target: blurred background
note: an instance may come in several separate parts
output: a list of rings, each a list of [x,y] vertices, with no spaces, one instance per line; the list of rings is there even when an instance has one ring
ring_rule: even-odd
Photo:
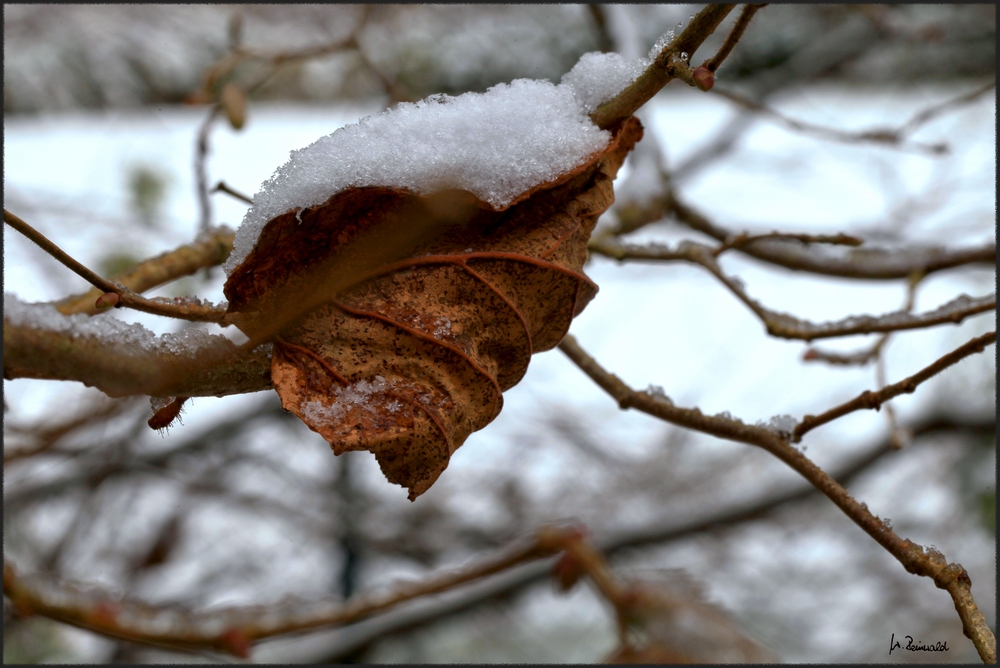
[[[906,570],[831,504],[768,454],[621,411],[557,350],[537,355],[495,422],[466,441],[436,485],[413,504],[383,477],[367,452],[334,457],[327,443],[281,409],[276,394],[193,399],[165,436],[148,429],[149,398],[112,401],[78,383],[4,381],[4,552],[23,570],[43,571],[147,601],[198,609],[237,604],[269,604],[288,597],[345,599],[496,553],[546,522],[582,521],[618,573],[670,591],[680,607],[715,610],[677,648],[713,661],[691,638],[746,638],[755,646],[738,657],[794,662],[966,662],[978,660],[947,594]],[[700,5],[377,5],[4,5],[4,205],[104,276],[192,240],[206,223],[238,226],[247,205],[220,192],[200,205],[198,178],[252,195],[290,152],[370,113],[435,93],[462,94],[521,77],[558,80],[587,51],[643,56],[661,34],[684,26]],[[658,206],[667,174],[679,196],[717,224],[735,231],[857,234],[876,249],[981,246],[995,239],[995,88],[971,96],[995,78],[995,5],[771,5],[760,11],[706,94],[673,82],[640,112],[647,134],[616,182],[617,205],[602,218],[603,229]],[[585,269],[602,290],[570,329],[585,349],[636,389],[659,385],[677,404],[733,414],[749,423],[788,413],[799,420],[879,386],[876,364],[837,366],[801,360],[806,343],[768,338],[761,323],[709,274],[693,264],[619,263],[594,256]],[[995,348],[990,347],[891,403],[894,411],[855,413],[806,436],[807,453],[905,538],[936,547],[968,570],[979,607],[995,629]],[[617,647],[613,611],[586,583],[558,594],[542,563],[339,629],[259,643],[252,658],[261,662],[599,662]],[[907,299],[906,281],[860,281],[796,273],[730,252],[721,264],[768,307],[818,321],[898,310]],[[165,652],[105,638],[15,611],[4,599],[4,662],[218,662],[220,655]],[[87,289],[83,281],[4,227],[4,290],[26,301],[51,301]],[[888,383],[905,378],[996,323],[991,313],[961,323],[892,335],[880,355]],[[931,310],[963,293],[978,297],[994,290],[995,267],[971,264],[934,274],[918,284],[915,311]],[[920,112],[965,96],[894,144],[832,139],[802,129],[802,123],[849,133],[900,127]],[[708,238],[668,215],[626,237],[630,242],[670,244]],[[217,267],[151,292],[221,300],[225,275]],[[950,647],[933,655],[886,651],[892,634]],[[192,326],[129,311],[109,313],[161,333]],[[209,123],[209,107],[228,83],[243,96]],[[856,351],[876,340],[861,336],[818,343],[824,350]],[[722,43],[735,12],[695,57],[705,59]],[[781,114],[754,111],[724,92]],[[889,442],[908,432],[908,444],[897,451]]]

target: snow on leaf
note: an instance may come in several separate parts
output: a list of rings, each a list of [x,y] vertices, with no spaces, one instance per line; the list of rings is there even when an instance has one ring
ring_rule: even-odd
[[[411,501],[428,489],[446,468],[451,455],[472,432],[483,428],[500,412],[503,391],[519,382],[533,353],[553,348],[563,338],[571,321],[596,294],[597,288],[582,272],[587,242],[598,217],[613,203],[612,180],[643,129],[634,117],[616,128],[610,141],[586,161],[516,195],[503,207],[469,191],[450,189],[426,195],[396,187],[350,187],[315,206],[290,208],[266,223],[248,257],[231,271],[225,289],[234,323],[251,337],[277,332],[270,374],[284,406],[330,442],[336,454],[356,450],[372,451],[389,481],[408,488]],[[399,241],[409,231],[418,230],[406,245]]]

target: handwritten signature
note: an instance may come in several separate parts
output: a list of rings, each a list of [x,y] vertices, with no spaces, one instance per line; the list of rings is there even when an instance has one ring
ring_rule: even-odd
[[[890,643],[889,655],[896,649],[902,649],[910,651],[919,651],[940,652],[949,650],[946,642],[939,642],[928,645],[918,641],[915,644],[913,637],[908,635],[904,636],[907,640],[906,646],[902,646],[900,642],[895,640],[895,636],[893,633]]]

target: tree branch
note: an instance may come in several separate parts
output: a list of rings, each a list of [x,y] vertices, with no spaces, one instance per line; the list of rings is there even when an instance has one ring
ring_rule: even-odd
[[[36,244],[44,251],[75,273],[96,287],[102,294],[110,292],[115,293],[121,291],[119,287],[101,277],[74,259],[46,237],[24,221],[4,208],[4,222]]]
[[[727,276],[714,258],[719,251],[699,243],[684,241],[675,250],[661,245],[639,246],[623,244],[608,237],[594,239],[588,247],[591,251],[608,256],[620,261],[627,259],[653,259],[661,261],[685,261],[702,266],[715,276],[763,322],[769,334],[781,338],[811,341],[817,339],[923,328],[946,323],[959,323],[969,316],[994,310],[996,306],[995,294],[972,298],[962,295],[932,311],[914,315],[904,310],[877,316],[850,316],[841,320],[815,323],[769,309],[748,295],[741,281]]]
[[[223,396],[271,389],[269,347],[259,347],[251,351],[244,351],[224,337],[217,335],[193,354],[171,351],[169,344],[157,345],[150,351],[125,346],[112,337],[81,336],[9,322],[5,314],[4,329],[4,379],[27,378],[76,381],[95,387],[111,397],[139,394],[154,396]]]
[[[157,315],[201,322],[221,322],[225,314],[225,310],[190,301],[175,301],[159,299],[146,299],[134,293],[124,286],[110,282],[91,271],[67,254],[21,219],[4,209],[4,220],[13,227],[43,248],[46,252],[92,284],[104,294],[115,294],[117,299],[109,303]]]
[[[598,107],[591,116],[591,120],[600,128],[607,129],[631,116],[647,102],[673,78],[668,69],[672,55],[683,53],[694,54],[701,45],[715,30],[736,5],[732,4],[710,4],[703,8],[691,21],[682,33],[673,39],[657,56],[653,63],[633,82],[614,97]]]
[[[718,68],[731,52],[745,31],[754,15],[760,9],[767,5],[765,4],[747,4],[743,9],[736,23],[730,32],[721,48],[714,56],[706,60],[702,65],[712,73],[716,72]]]
[[[933,549],[927,549],[895,534],[889,526],[858,502],[840,485],[777,432],[761,427],[748,425],[738,420],[719,416],[708,417],[696,408],[689,409],[676,407],[669,399],[634,390],[617,377],[604,369],[580,347],[573,336],[567,335],[559,345],[561,351],[614,399],[623,410],[633,408],[670,423],[719,437],[760,447],[786,463],[834,502],[843,512],[896,558],[908,572],[932,578],[938,587],[946,590],[951,594],[960,615],[966,635],[972,639],[985,663],[993,663],[996,659],[996,640],[971,596],[971,582],[965,570],[959,564],[949,564],[942,554]]]
[[[875,392],[865,391],[853,399],[829,410],[818,416],[806,415],[793,432],[792,441],[797,443],[801,441],[802,436],[817,427],[830,422],[854,411],[865,409],[879,409],[883,403],[901,394],[914,392],[918,385],[972,354],[982,352],[986,346],[996,341],[996,331],[974,338],[915,374],[891,385],[887,385]]]
[[[195,242],[141,262],[131,269],[115,277],[112,281],[135,293],[141,293],[185,276],[193,274],[200,269],[221,264],[228,256],[232,248],[234,233],[230,228],[224,226],[212,229],[200,235]],[[57,303],[57,310],[66,315],[81,313],[92,315],[100,312],[95,305],[97,298],[103,294],[98,288],[85,293],[67,298]]]
[[[249,655],[250,643],[258,639],[323,627],[347,624],[389,609],[407,601],[439,593],[508,569],[523,563],[550,556],[565,548],[568,535],[576,532],[544,526],[534,537],[504,554],[456,571],[443,573],[422,582],[401,584],[392,591],[359,596],[347,603],[336,601],[297,601],[272,608],[270,615],[262,616],[259,607],[233,608],[196,613],[114,598],[105,592],[83,589],[48,577],[19,575],[8,560],[4,560],[4,593],[19,610],[28,614],[37,614],[103,635],[139,643],[165,647],[214,649],[244,657]]]

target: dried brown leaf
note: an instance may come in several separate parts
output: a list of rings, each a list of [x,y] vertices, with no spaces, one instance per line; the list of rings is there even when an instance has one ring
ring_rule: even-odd
[[[279,215],[265,226],[252,253],[231,274],[225,288],[232,320],[254,340],[275,340],[271,376],[284,406],[330,442],[336,454],[356,450],[372,451],[388,479],[409,489],[411,501],[428,489],[447,466],[451,455],[472,432],[483,428],[500,413],[503,392],[524,377],[531,354],[553,348],[563,338],[572,320],[596,294],[598,287],[582,273],[587,241],[599,216],[613,203],[612,181],[627,154],[643,134],[640,123],[632,117],[615,129],[608,149],[552,183],[540,185],[503,210],[496,210],[464,190],[421,196],[393,188],[352,188],[339,193],[320,206]]]

